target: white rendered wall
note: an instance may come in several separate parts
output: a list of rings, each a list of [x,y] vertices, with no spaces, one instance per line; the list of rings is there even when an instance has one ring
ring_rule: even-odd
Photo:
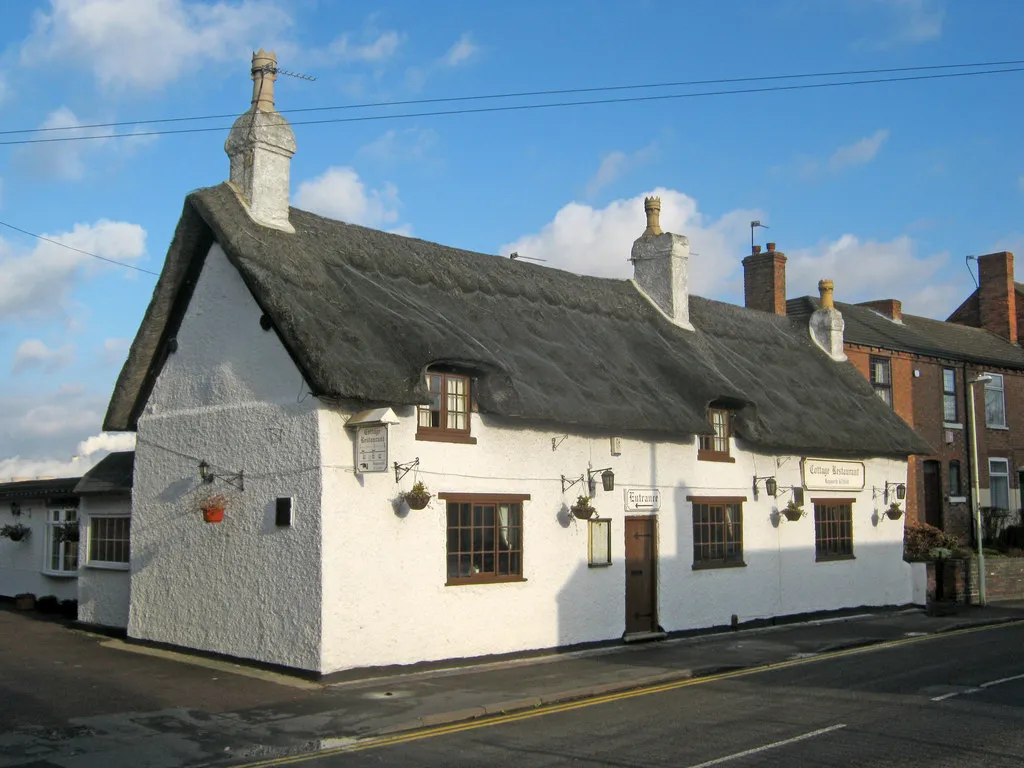
[[[908,563],[911,569],[912,591],[912,602],[916,605],[927,605],[927,563],[923,562]]]
[[[86,495],[82,497],[79,509],[80,537],[78,587],[78,621],[85,623],[117,628],[126,628],[128,624],[130,597],[130,576],[127,562],[122,569],[116,566],[93,564],[88,561],[91,517],[129,517],[131,510],[131,495],[119,495]]]
[[[799,522],[773,521],[774,501],[764,494],[755,502],[751,488],[753,476],[776,475],[781,489],[800,484],[800,457],[762,456],[731,449],[736,463],[697,462],[695,444],[621,439],[621,456],[611,456],[608,437],[589,438],[552,430],[518,429],[472,414],[473,445],[416,441],[413,409],[400,410],[401,424],[390,426],[390,463],[420,459],[420,467],[396,485],[393,471],[359,476],[352,472],[354,430],[343,428],[344,415],[324,407],[320,419],[324,469],[323,671],[501,653],[620,638],[625,629],[624,487],[660,487],[663,499],[658,518],[658,619],[667,631],[729,624],[734,613],[739,621],[858,606],[906,604],[913,600],[909,565],[902,560],[903,522],[886,519],[881,497],[873,497],[872,488],[906,480],[906,461],[871,460],[866,463],[866,489],[859,492],[806,492],[806,514]],[[446,515],[444,502],[435,498],[424,511],[394,511],[393,499],[421,478],[432,492],[524,493],[524,581],[513,583],[446,586]],[[745,567],[693,571],[691,496],[747,496],[743,510]],[[613,467],[617,489],[597,492],[594,503],[601,517],[612,519],[612,567],[588,568],[588,525],[566,512],[582,489],[579,484],[562,494],[560,477],[577,478],[589,468]],[[812,497],[853,497],[854,560],[815,562]]]
[[[18,500],[22,510],[19,516],[12,515],[9,503],[0,505],[0,526],[18,523],[28,526],[31,530],[29,538],[16,542],[0,536],[0,595],[11,597],[23,593],[31,593],[38,597],[52,595],[62,600],[77,598],[78,587],[75,571],[66,576],[52,576],[42,573],[46,563],[46,525],[49,508],[43,499]]]
[[[320,666],[320,529],[317,511],[321,495],[316,405],[275,333],[261,329],[259,308],[218,245],[212,246],[177,338],[179,349],[169,356],[138,426],[133,501],[130,636],[311,670]],[[199,501],[211,490],[230,496],[224,523],[203,523]],[[219,479],[209,486],[200,482],[197,464],[204,458],[217,473],[244,473],[244,492]],[[292,497],[295,520],[290,528],[275,527],[274,513],[276,497]]]

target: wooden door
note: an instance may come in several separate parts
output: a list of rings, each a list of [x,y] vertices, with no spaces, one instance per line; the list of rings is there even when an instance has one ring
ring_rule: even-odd
[[[938,528],[942,528],[942,499],[940,465],[938,461],[931,460],[923,462],[924,510],[924,522]]]
[[[625,521],[626,613],[626,634],[657,631],[656,600],[656,519],[652,515],[643,517],[627,517]]]

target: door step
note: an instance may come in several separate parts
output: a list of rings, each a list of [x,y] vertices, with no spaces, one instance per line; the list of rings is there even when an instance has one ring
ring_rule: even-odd
[[[665,639],[669,633],[662,631],[652,632],[637,632],[624,634],[622,638],[624,643],[630,643],[645,642]]]

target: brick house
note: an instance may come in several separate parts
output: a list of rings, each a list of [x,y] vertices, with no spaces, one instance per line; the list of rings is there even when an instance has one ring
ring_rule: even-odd
[[[900,300],[888,299],[852,304],[835,302],[845,321],[844,349],[851,363],[871,382],[879,396],[929,443],[933,453],[909,458],[906,519],[928,523],[972,541],[970,430],[967,404],[968,380],[983,374],[991,376],[989,383],[975,385],[980,505],[1008,510],[1001,524],[1019,523],[1024,485],[1024,369],[1024,351],[1018,343],[1017,328],[1024,306],[1017,298],[1024,286],[1013,281],[1013,254],[1004,252],[979,257],[980,286],[945,322],[903,313]],[[785,300],[785,255],[770,242],[763,254],[758,246],[744,259],[746,307],[794,317],[809,317],[818,306],[814,296]]]

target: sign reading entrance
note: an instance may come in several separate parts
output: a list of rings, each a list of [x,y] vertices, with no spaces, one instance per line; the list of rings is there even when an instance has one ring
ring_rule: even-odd
[[[863,462],[841,461],[805,458],[801,461],[803,486],[810,490],[863,490],[865,483],[865,468]]]
[[[659,489],[655,488],[624,488],[625,511],[630,512],[655,512],[660,510],[661,502],[661,493]]]
[[[373,426],[359,426],[357,430],[356,453],[356,465],[358,473],[383,472],[388,470],[388,425],[375,425]]]

